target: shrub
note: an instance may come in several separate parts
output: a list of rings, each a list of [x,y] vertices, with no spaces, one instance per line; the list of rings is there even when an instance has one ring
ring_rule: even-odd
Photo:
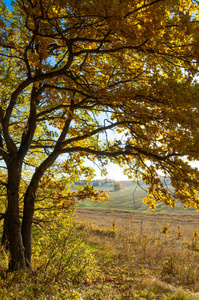
[[[38,231],[38,227],[35,231],[33,247],[34,257],[34,265],[38,268],[42,268],[44,279],[57,279],[61,276],[68,279],[66,281],[75,282],[79,282],[90,279],[96,271],[95,260],[89,249],[82,240],[74,225],[74,213],[67,213],[63,211],[49,219],[53,221],[48,222],[45,226]],[[56,214],[52,210],[51,214]]]

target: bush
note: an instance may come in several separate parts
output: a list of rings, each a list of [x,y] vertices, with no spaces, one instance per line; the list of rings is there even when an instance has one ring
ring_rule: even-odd
[[[81,233],[77,231],[74,222],[74,210],[71,209],[70,211],[56,210],[45,212],[45,219],[43,213],[38,213],[34,216],[43,220],[33,227],[33,240],[32,271],[22,271],[11,273],[6,273],[6,265],[3,263],[7,254],[2,246],[0,248],[0,299],[6,300],[15,299],[37,299],[44,300],[62,299],[81,300],[81,289],[82,285],[94,279],[97,274],[97,268],[95,260],[92,254],[92,249],[82,241]]]
[[[114,190],[117,191],[124,189],[123,188],[122,184],[118,181],[117,180],[114,184]]]
[[[74,212],[72,213],[60,212],[59,214],[50,218],[52,221],[47,223],[41,230],[35,229],[33,249],[34,262],[33,262],[36,268],[42,268],[44,279],[57,279],[61,276],[67,278],[67,281],[74,282],[79,282],[90,279],[96,271],[95,260],[89,249],[82,240],[80,235],[75,228],[74,223]],[[52,214],[57,213],[52,211]]]

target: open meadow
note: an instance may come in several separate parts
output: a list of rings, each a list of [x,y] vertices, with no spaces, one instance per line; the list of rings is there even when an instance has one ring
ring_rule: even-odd
[[[49,213],[53,222],[44,220],[40,223],[34,223],[33,230],[33,249],[32,270],[13,272],[7,272],[7,264],[9,260],[9,256],[4,247],[0,247],[0,299],[7,300],[29,299],[50,300],[58,299],[77,300],[138,300],[199,300],[199,214],[192,209],[185,210],[178,202],[174,209],[166,207],[162,204],[157,205],[158,209],[154,212],[141,201],[144,196],[143,188],[136,188],[136,197],[132,197],[135,187],[129,182],[123,182],[123,190],[115,192],[110,183],[105,187],[110,196],[110,200],[106,203],[93,202],[89,200],[80,202],[74,213],[62,210],[57,214],[56,210]]]
[[[151,213],[151,210],[148,205],[146,205],[141,201],[148,195],[148,186],[142,183],[138,185],[134,183],[130,180],[125,181],[121,181],[122,189],[117,191],[114,190],[114,181],[108,180],[97,180],[97,182],[101,184],[100,186],[96,185],[95,187],[97,190],[101,190],[107,193],[110,199],[106,202],[100,201],[102,202],[94,201],[88,199],[78,202],[78,207],[84,208],[107,209],[111,209],[115,210],[116,209],[130,211],[143,212],[143,211]],[[169,214],[167,213],[195,213],[195,208],[190,208],[187,210],[184,209],[182,203],[176,199],[176,207],[171,207],[167,206],[163,203],[157,202],[156,205],[156,212]],[[170,190],[174,189],[168,184],[167,188]]]
[[[197,214],[173,214],[159,213],[133,212],[118,210],[102,210],[78,208],[76,220],[77,227],[83,234],[84,238],[87,243],[93,250],[98,263],[98,276],[96,281],[84,288],[82,292],[83,299],[169,299],[184,300],[199,299],[199,215]]]

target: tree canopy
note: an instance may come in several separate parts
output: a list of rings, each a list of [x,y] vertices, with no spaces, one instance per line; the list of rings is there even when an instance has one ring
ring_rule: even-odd
[[[120,181],[116,181],[115,183],[114,181],[114,190],[117,191],[124,189],[123,188],[123,187]]]
[[[66,188],[81,175],[85,179],[92,179],[93,171],[85,165],[85,159],[90,160],[97,164],[104,170],[109,161],[126,167],[125,173],[132,178],[143,181],[149,185],[149,195],[145,201],[154,209],[156,200],[174,206],[177,198],[187,207],[191,206],[199,209],[198,191],[199,185],[199,172],[193,163],[199,159],[199,136],[198,132],[199,118],[199,107],[198,103],[199,91],[197,80],[199,56],[199,29],[197,1],[173,0],[97,0],[92,1],[56,0],[18,0],[13,2],[13,11],[9,11],[1,0],[0,5],[0,25],[1,29],[0,42],[0,139],[2,210],[5,206],[6,213],[1,215],[4,219],[4,233],[7,237],[11,254],[10,269],[17,269],[30,265],[31,253],[31,230],[34,212],[38,197],[42,198],[48,187],[57,206],[67,206],[71,199],[83,199],[87,197],[100,200],[107,197],[104,193],[97,192],[90,186],[81,187],[77,192],[72,192]],[[170,191],[167,187],[168,177],[173,187]],[[58,189],[52,189],[53,177]],[[65,195],[60,194],[65,188]],[[38,205],[42,207],[41,200]]]

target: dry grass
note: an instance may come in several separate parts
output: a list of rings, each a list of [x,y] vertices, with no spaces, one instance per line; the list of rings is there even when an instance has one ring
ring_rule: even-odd
[[[95,282],[95,287],[89,288],[84,290],[84,299],[193,299],[199,299],[198,293],[199,291],[199,244],[198,240],[199,220],[198,215],[180,214],[170,215],[160,214],[134,213],[118,211],[99,211],[83,209],[78,208],[76,219],[77,227],[82,231],[85,240],[93,250],[98,259],[99,269],[98,281]]]
[[[0,251],[0,298],[4,300],[34,299],[47,300],[59,299],[74,300],[132,300],[136,299],[159,300],[199,300],[199,218],[197,214],[167,214],[147,213],[112,210],[95,210],[78,208],[76,215],[75,227],[73,223],[67,229],[67,223],[61,227],[54,228],[47,236],[34,233],[39,242],[34,242],[33,272],[5,273],[6,267],[5,261],[6,255],[2,247]]]

